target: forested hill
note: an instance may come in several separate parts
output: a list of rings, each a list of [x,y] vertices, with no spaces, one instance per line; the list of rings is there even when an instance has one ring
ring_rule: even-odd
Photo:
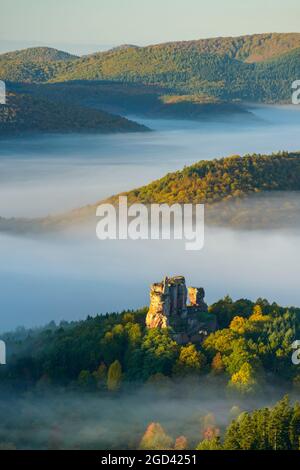
[[[47,62],[64,61],[73,60],[79,58],[78,56],[53,48],[45,47],[32,47],[32,48],[17,50],[12,52],[8,52],[1,55],[1,58],[13,62],[18,60],[22,61],[26,60],[30,62]]]
[[[78,58],[55,50],[44,48],[37,48],[0,55],[0,79],[12,81],[38,83],[77,80],[112,80],[120,82],[158,85],[172,90],[177,93],[206,94],[225,100],[238,100],[264,102],[277,102],[290,100],[292,82],[300,76],[300,33],[281,34],[277,33],[247,36],[232,38],[218,38],[168,43],[144,47],[126,46]]]
[[[139,202],[147,204],[154,203],[206,203],[206,220],[207,224],[227,226],[250,229],[255,228],[266,228],[299,227],[300,213],[299,193],[300,189],[300,152],[292,153],[283,152],[278,154],[268,155],[258,155],[234,156],[207,161],[201,161],[180,171],[170,173],[162,178],[147,185],[124,193],[128,198],[129,203]],[[96,210],[99,204],[106,202],[118,205],[120,193],[107,199],[74,210],[67,213],[55,215],[37,219],[8,219],[0,218],[0,232],[13,233],[46,233],[58,230],[63,230],[71,226],[84,226],[91,223],[94,227]]]
[[[121,387],[121,382],[145,382],[151,379],[185,377],[189,375],[196,377],[217,375],[223,379],[219,385],[228,386],[239,393],[253,394],[267,381],[280,383],[290,387],[294,385],[299,387],[300,379],[299,371],[291,361],[292,343],[299,334],[299,321],[300,309],[293,307],[287,309],[261,298],[255,302],[245,299],[234,301],[228,296],[209,306],[208,314],[200,314],[204,323],[216,318],[217,330],[210,333],[202,343],[190,343],[182,346],[175,341],[172,328],[159,328],[147,329],[145,325],[146,309],[89,317],[84,321],[68,323],[62,321],[58,327],[53,322],[40,331],[19,329],[14,333],[3,335],[8,351],[8,367],[0,371],[1,385],[17,385],[23,389],[31,388],[39,383],[72,386],[76,385],[84,389],[97,390],[107,388],[112,392]],[[109,382],[111,375],[108,369],[116,367],[116,361],[119,369],[118,380]]]
[[[216,53],[222,55],[227,55],[232,58],[249,63],[264,61],[278,56],[294,48],[300,47],[300,33],[269,33],[267,34],[258,34],[235,37],[221,37],[188,41],[177,42],[168,44],[185,48],[196,47],[200,52],[207,53]]]
[[[210,52],[200,49],[193,42],[189,47],[184,43],[174,43],[141,48],[130,48],[87,56],[61,68],[60,73],[53,78],[54,81],[85,80],[114,80],[122,82],[131,82],[163,86],[180,93],[205,94],[227,100],[236,100],[262,102],[274,102],[289,101],[291,97],[291,84],[300,74],[299,48],[286,48],[285,52],[280,55],[271,56],[268,60],[251,63],[240,60],[233,56],[230,50],[224,53],[222,48],[217,52]]]
[[[54,77],[63,68],[72,61],[78,59],[78,57],[69,53],[52,48],[44,47],[35,47],[2,54],[0,56],[0,79],[8,81],[21,82],[41,82],[46,81]]]
[[[20,93],[12,92],[7,92],[7,104],[0,106],[0,137],[12,134],[37,133],[67,133],[71,132],[75,133],[86,132],[104,133],[121,132],[141,132],[150,130],[144,126],[117,115],[113,115],[109,113],[99,110],[63,102],[51,101],[43,97],[38,97]]]
[[[300,152],[292,153],[283,152],[278,154],[266,155],[255,154],[242,157],[237,155],[225,158],[199,162],[180,171],[170,173],[160,179],[140,188],[125,193],[131,202],[154,203],[211,203],[266,191],[300,191]],[[117,196],[111,199],[116,200]]]
[[[0,449],[104,449],[124,449],[137,448],[151,450],[217,449],[234,450],[274,449],[279,450],[299,450],[300,404],[291,405],[287,396],[273,408],[274,398],[289,392],[292,398],[299,397],[300,376],[299,369],[291,360],[293,352],[292,344],[295,338],[299,338],[299,309],[291,307],[287,309],[263,299],[252,302],[246,299],[233,300],[228,296],[210,305],[207,317],[217,318],[218,329],[207,336],[203,343],[180,345],[174,339],[172,329],[145,328],[146,309],[88,317],[85,321],[56,324],[52,322],[40,330],[27,330],[20,328],[13,333],[3,335],[8,351],[7,366],[0,368],[1,399]],[[251,409],[264,405],[264,409],[248,413]],[[164,432],[163,425],[172,432],[171,437]]]

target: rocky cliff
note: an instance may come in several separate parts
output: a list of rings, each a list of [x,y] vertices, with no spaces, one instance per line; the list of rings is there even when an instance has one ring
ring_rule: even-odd
[[[182,275],[170,278],[166,277],[162,282],[152,284],[150,290],[150,305],[146,320],[146,324],[148,328],[172,328],[174,339],[180,343],[186,343],[190,341],[197,342],[201,342],[208,333],[216,328],[216,320],[214,316],[209,314],[207,305],[204,300],[205,292],[203,288],[191,287],[187,289],[185,279]],[[186,303],[189,298],[189,304]]]

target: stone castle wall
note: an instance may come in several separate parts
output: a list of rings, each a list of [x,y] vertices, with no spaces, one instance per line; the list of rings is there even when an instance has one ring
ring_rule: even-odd
[[[166,328],[171,327],[174,332],[174,336],[178,341],[183,343],[196,338],[199,342],[205,333],[205,325],[201,319],[201,314],[208,313],[208,307],[204,300],[205,292],[203,288],[191,287],[187,289],[185,279],[182,275],[170,278],[166,277],[162,282],[151,285],[150,294],[150,305],[146,320],[146,326],[149,328]],[[215,324],[214,317],[212,316],[209,329],[213,329]],[[189,298],[189,304],[186,303]]]

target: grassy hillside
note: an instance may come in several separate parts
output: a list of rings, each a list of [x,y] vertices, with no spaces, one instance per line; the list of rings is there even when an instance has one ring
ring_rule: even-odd
[[[216,38],[203,40],[168,43],[145,47],[125,46],[108,51],[78,58],[50,49],[38,48],[0,55],[0,79],[23,82],[37,82],[81,80],[110,80],[129,83],[137,83],[164,87],[176,94],[208,94],[223,100],[247,100],[267,102],[289,101],[291,94],[291,84],[300,74],[300,33],[289,34],[267,34],[228,38]]]
[[[0,107],[0,136],[3,135],[40,132],[55,132],[59,133],[70,132],[126,132],[145,131],[147,128],[124,118],[101,111],[84,107],[50,101],[46,99],[24,94],[8,92],[7,104]]]

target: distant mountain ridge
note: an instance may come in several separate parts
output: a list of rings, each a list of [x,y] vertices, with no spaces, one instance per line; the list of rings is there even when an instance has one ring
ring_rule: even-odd
[[[62,66],[64,64],[78,59],[78,57],[63,51],[52,48],[44,47],[36,47],[5,53],[0,55],[0,79],[7,81],[20,82],[42,82],[50,80],[58,73]]]
[[[179,46],[183,48],[188,49],[192,47],[197,48],[199,52],[206,53],[214,53],[222,55],[226,54],[231,58],[250,63],[265,61],[278,56],[295,48],[300,47],[300,33],[268,33],[264,34],[257,34],[234,37],[219,37],[187,41],[169,42],[160,45],[157,47],[166,46]]]
[[[107,51],[79,57],[48,48],[33,48],[0,55],[0,79],[28,83],[64,82],[76,80],[110,80],[125,83],[138,83],[146,85],[157,85],[181,94],[205,94],[225,100],[235,100],[261,102],[288,102],[291,94],[291,83],[300,77],[300,33],[270,33],[235,37],[202,39],[193,41],[172,42],[144,47],[125,45]]]
[[[16,60],[14,59],[26,60],[35,62],[52,61],[62,61],[78,59],[80,57],[54,48],[44,47],[33,47],[31,48],[23,49],[5,53],[0,55],[0,58],[5,58],[9,60]]]

